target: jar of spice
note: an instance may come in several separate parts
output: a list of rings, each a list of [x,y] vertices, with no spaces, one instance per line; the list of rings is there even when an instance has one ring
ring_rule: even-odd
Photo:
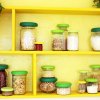
[[[41,66],[41,67],[43,71],[42,77],[55,77],[54,72],[55,66],[51,65],[43,65],[45,66]]]
[[[40,83],[41,81],[39,88],[40,86],[40,90],[43,92],[47,93],[51,93],[55,91],[56,90],[55,83],[57,80],[58,79],[54,77],[50,78],[46,78],[42,77],[41,79],[40,77]]]
[[[79,50],[79,43],[78,32],[68,32],[67,41],[67,50],[71,51],[75,51]]]
[[[8,65],[4,64],[0,64],[0,92],[1,94],[1,89],[2,87],[6,87],[7,83],[6,82],[7,78],[7,74],[6,69],[8,69]]]
[[[90,41],[91,41],[91,45],[92,49],[96,51],[100,51],[100,27],[98,28],[92,28],[91,31],[92,33]]]
[[[71,85],[73,85],[69,82],[57,82],[56,84],[57,90],[57,94],[60,95],[66,95],[71,94]]]
[[[38,51],[42,51],[43,49],[43,43],[41,42],[35,42],[35,50]]]
[[[86,92],[86,81],[79,81],[78,84],[78,93],[82,93],[81,94]]]
[[[21,37],[20,41],[21,45],[21,50],[35,50],[35,43],[36,39],[35,34],[36,34],[36,30],[35,30],[38,25],[37,23],[33,22],[21,22],[20,25],[22,27],[20,33],[21,31]]]
[[[10,72],[12,73],[12,85],[14,89],[14,94],[25,94],[26,92],[26,76],[28,72],[26,71],[14,71]]]
[[[65,50],[65,38],[63,33],[65,32],[62,30],[52,30],[52,50],[57,51],[61,51]]]
[[[87,85],[87,92],[91,94],[96,93],[98,93],[98,80],[95,78],[88,78],[86,79]]]

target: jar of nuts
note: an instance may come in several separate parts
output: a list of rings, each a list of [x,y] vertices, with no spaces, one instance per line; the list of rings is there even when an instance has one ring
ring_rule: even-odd
[[[26,90],[26,76],[28,72],[26,71],[14,71],[10,72],[12,73],[12,85],[14,89],[14,94],[25,94]]]

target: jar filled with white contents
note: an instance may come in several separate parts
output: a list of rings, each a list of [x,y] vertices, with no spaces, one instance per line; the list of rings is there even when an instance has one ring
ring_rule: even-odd
[[[88,78],[86,79],[87,85],[87,92],[91,94],[99,93],[98,92],[98,80],[95,78]]]
[[[71,94],[71,85],[73,85],[69,82],[57,82],[56,84],[57,90],[57,94],[60,95],[66,95]]]
[[[100,51],[100,28],[92,28],[91,31],[92,32],[91,39],[91,45],[92,49],[96,51]]]
[[[21,28],[20,35],[21,33],[20,38],[21,51],[22,50],[35,50],[35,46],[36,36],[35,38],[36,31],[36,27],[39,25],[37,23],[33,22],[21,22],[20,24]]]
[[[14,94],[20,95],[21,94],[25,94],[26,92],[26,76],[28,72],[26,71],[14,71],[10,72],[12,73],[12,86],[14,90]]]
[[[79,41],[78,32],[68,32],[67,41],[67,50],[71,51],[75,51],[79,50]]]
[[[52,50],[57,51],[61,51],[65,50],[65,38],[63,33],[65,32],[62,30],[52,30]]]

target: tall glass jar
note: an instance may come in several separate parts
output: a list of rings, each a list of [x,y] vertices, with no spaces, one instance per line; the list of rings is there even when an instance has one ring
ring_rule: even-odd
[[[6,87],[7,83],[6,81],[7,79],[7,74],[6,70],[8,67],[8,65],[4,64],[0,64],[0,92],[1,94],[1,89],[2,87]]]
[[[71,51],[75,51],[79,50],[79,43],[78,32],[68,32],[67,41],[67,50]]]
[[[58,24],[57,26],[59,29],[64,31],[64,34],[63,32],[65,39],[65,50],[67,50],[67,40],[68,30],[69,24]]]
[[[57,51],[61,51],[65,50],[65,38],[63,33],[65,32],[62,30],[52,30],[52,50]]]
[[[22,22],[20,23],[21,29],[20,34],[21,32],[20,39],[21,37],[20,41],[21,45],[21,50],[35,50],[35,45],[36,37],[35,36],[36,32],[35,28],[39,25],[37,23],[33,22]]]
[[[96,51],[100,51],[100,28],[92,28],[91,31],[92,32],[91,39],[91,45],[92,49]]]
[[[26,92],[26,76],[28,72],[26,71],[14,71],[10,72],[12,73],[12,86],[14,89],[14,94],[25,94]]]

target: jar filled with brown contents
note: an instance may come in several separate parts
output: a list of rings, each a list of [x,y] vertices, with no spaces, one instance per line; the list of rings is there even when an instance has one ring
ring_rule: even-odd
[[[55,91],[56,89],[55,83],[57,80],[58,79],[54,77],[50,78],[46,78],[42,77],[41,79],[40,77],[40,82],[41,82],[39,87],[42,92],[47,93],[51,93]]]

